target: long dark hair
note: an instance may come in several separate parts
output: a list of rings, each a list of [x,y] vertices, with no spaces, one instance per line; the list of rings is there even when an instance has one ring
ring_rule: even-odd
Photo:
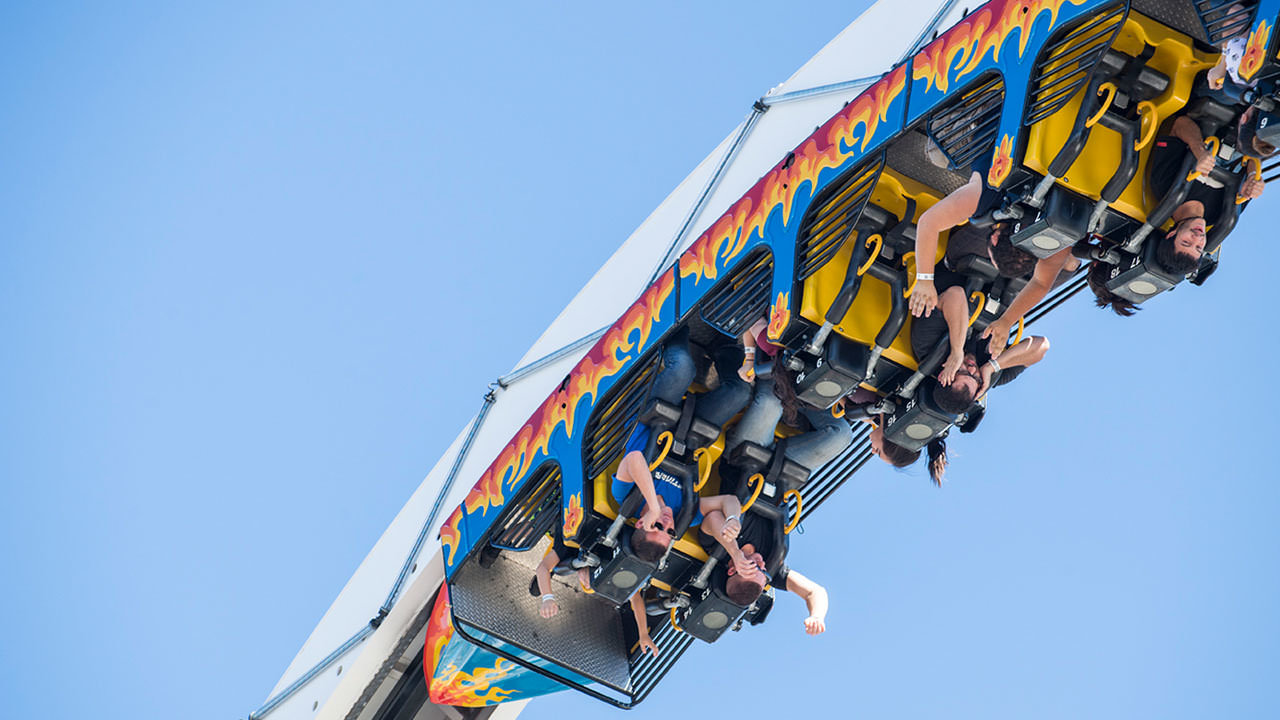
[[[927,446],[929,474],[935,485],[941,487],[948,461],[946,450],[946,441],[944,437],[940,437],[931,441]]]
[[[941,487],[942,482],[948,462],[946,451],[946,442],[944,436],[931,441],[927,446],[929,475],[935,485]],[[905,468],[914,464],[919,458],[922,452],[918,449],[911,450],[885,439],[881,443],[881,457],[897,468]]]
[[[1116,295],[1106,288],[1106,283],[1109,278],[1110,265],[1096,260],[1090,265],[1086,282],[1095,296],[1096,305],[1100,308],[1110,307],[1118,316],[1129,317],[1133,315],[1140,309],[1135,304]]]
[[[780,357],[775,361],[773,370],[774,388],[774,394],[781,402],[783,409],[783,422],[794,427],[799,421],[799,401],[795,391],[795,377],[791,370],[785,366]]]

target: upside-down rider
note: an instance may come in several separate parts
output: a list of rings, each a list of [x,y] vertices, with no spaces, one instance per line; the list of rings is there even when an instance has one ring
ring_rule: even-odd
[[[774,552],[775,534],[770,520],[755,514],[748,513],[732,549],[725,543],[721,543],[735,560],[715,572],[724,574],[726,596],[737,605],[749,606],[759,598],[766,586],[785,589],[805,600],[808,613],[803,622],[806,634],[817,635],[825,631],[825,619],[828,609],[828,593],[824,587],[796,571],[789,569],[784,561],[772,574],[768,573],[766,558]],[[725,518],[718,510],[706,514],[699,537],[704,547],[711,548],[713,542],[720,539]],[[745,562],[737,561],[739,555]]]
[[[674,540],[675,518],[683,507],[684,495],[681,480],[660,469],[650,470],[644,454],[651,435],[651,428],[638,422],[625,444],[622,457],[611,486],[612,497],[620,507],[634,488],[645,501],[631,516],[637,523],[631,538],[631,549],[639,559],[651,563],[659,561]],[[720,427],[746,404],[751,388],[734,373],[739,356],[729,352],[716,352],[716,364],[721,374],[720,387],[702,396],[694,414]],[[651,396],[678,406],[697,371],[689,350],[687,329],[680,329],[667,342],[662,351],[663,369],[654,380]],[[717,530],[716,537],[728,551],[741,526],[741,505],[735,494],[699,498],[690,527],[700,524],[706,513],[716,512],[727,521]],[[564,544],[558,524],[552,546],[537,567],[535,578],[539,595],[539,612],[545,618],[553,617],[559,610],[550,581],[551,572],[573,553]],[[638,624],[642,651],[658,652],[649,637],[641,593],[635,592],[629,599]],[[579,581],[589,591],[587,571],[579,569]]]
[[[1191,182],[1187,197],[1172,212],[1173,226],[1156,247],[1156,262],[1171,275],[1186,275],[1199,267],[1206,243],[1208,229],[1219,218],[1227,203],[1236,202],[1229,189],[1209,176],[1220,160],[1230,165],[1247,158],[1263,159],[1275,154],[1278,149],[1257,134],[1269,117],[1251,106],[1241,114],[1237,122],[1222,127],[1207,115],[1190,111],[1175,115],[1169,126],[1169,134],[1155,138],[1148,167],[1149,200],[1157,202],[1173,190],[1184,161],[1190,154],[1194,159],[1197,178]],[[1134,304],[1108,291],[1105,285],[1111,267],[1104,263],[1093,263],[1087,279],[1100,307],[1110,307],[1117,315],[1130,316],[1138,310]],[[1248,176],[1240,187],[1241,201],[1258,198],[1264,191],[1264,181]],[[1221,143],[1236,149],[1226,159],[1216,155],[1205,139],[1215,137],[1221,134]]]

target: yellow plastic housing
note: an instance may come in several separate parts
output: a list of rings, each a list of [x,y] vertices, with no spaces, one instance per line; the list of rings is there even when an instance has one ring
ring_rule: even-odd
[[[1170,77],[1169,89],[1153,100],[1159,125],[1167,125],[1167,120],[1183,108],[1189,100],[1194,79],[1198,73],[1213,66],[1219,56],[1196,50],[1191,38],[1137,12],[1130,13],[1111,47],[1132,56],[1140,55],[1145,45],[1154,45],[1156,50],[1146,65]],[[1091,199],[1099,200],[1101,191],[1120,165],[1120,134],[1096,124],[1083,151],[1067,172],[1057,183]],[[1082,88],[1056,113],[1030,127],[1023,165],[1043,175],[1066,141],[1082,103],[1086,88]],[[1150,143],[1139,152],[1139,170],[1111,208],[1139,221],[1145,221],[1148,208],[1154,207],[1159,198],[1147,197],[1145,178],[1146,165],[1154,143]]]
[[[891,304],[889,285],[870,275],[865,275],[856,297],[849,310],[833,330],[842,336],[870,348],[889,315]],[[820,326],[843,283],[853,249],[858,242],[865,242],[855,232],[825,265],[804,281],[800,316]],[[906,211],[909,197],[916,201],[915,216],[910,220],[917,222],[921,214],[940,199],[941,193],[885,167],[872,193],[870,202],[901,218]],[[917,366],[910,344],[910,317],[883,357],[914,370]],[[945,253],[948,232],[939,238],[937,259],[939,262]]]

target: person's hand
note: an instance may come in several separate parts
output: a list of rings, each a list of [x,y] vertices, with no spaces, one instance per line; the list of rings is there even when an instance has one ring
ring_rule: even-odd
[[[994,367],[989,363],[984,363],[980,370],[980,385],[974,397],[978,399],[982,398],[986,392],[990,389],[992,379],[996,371]]]
[[[745,580],[754,580],[761,571],[759,567],[752,561],[747,558],[743,553],[732,559],[735,567],[735,572]]]
[[[659,649],[650,637],[648,633],[643,633],[639,639],[639,644],[640,654],[643,655],[647,652],[651,652],[655,659],[659,654]]]
[[[645,510],[637,524],[642,530],[651,531],[655,529],[655,525],[661,519],[661,511],[655,504],[646,503]]]
[[[720,534],[721,538],[724,542],[730,542],[735,541],[741,530],[741,523],[739,517],[735,516],[727,519],[723,526]]]
[[[912,292],[909,302],[909,308],[914,317],[928,317],[937,305],[938,295],[932,280],[918,280]]]
[[[738,376],[745,382],[753,384],[755,379],[754,359],[748,357],[744,362],[738,371]]]
[[[1240,195],[1245,198],[1250,200],[1261,196],[1265,185],[1263,181],[1250,177],[1242,184]]]
[[[989,338],[988,351],[992,358],[997,358],[1006,348],[1011,327],[1000,319],[991,322],[983,332],[981,338]]]
[[[1207,175],[1211,173],[1215,167],[1216,161],[1214,154],[1205,148],[1202,155],[1197,160],[1195,171],[1201,175]]]
[[[1225,58],[1221,58],[1215,66],[1208,71],[1207,78],[1209,87],[1214,90],[1219,90],[1223,88],[1225,80],[1226,74]]]
[[[808,635],[813,636],[819,635],[825,631],[825,623],[822,618],[815,616],[809,616],[804,621],[805,630]]]
[[[941,385],[949,387],[963,363],[963,354],[952,352],[944,364],[938,375],[938,379]]]
[[[540,600],[539,613],[543,619],[548,619],[554,617],[559,611],[558,603],[554,597],[549,595],[544,597]]]

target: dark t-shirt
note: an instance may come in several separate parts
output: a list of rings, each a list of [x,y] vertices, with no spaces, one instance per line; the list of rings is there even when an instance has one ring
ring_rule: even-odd
[[[1178,138],[1170,136],[1162,136],[1155,139],[1148,169],[1148,175],[1153,203],[1158,203],[1180,179],[1178,176],[1185,157],[1192,153],[1187,145]],[[1195,200],[1203,203],[1206,222],[1215,222],[1222,210],[1225,188],[1215,188],[1198,181],[1191,181],[1189,193],[1183,202]]]
[[[740,548],[749,544],[768,561],[774,549],[774,530],[769,521],[758,515],[746,513],[742,519],[744,524],[736,541]],[[790,570],[784,561],[770,577],[769,583],[776,588],[786,589],[787,578]],[[699,540],[704,549],[709,553],[713,552],[718,545],[717,541],[705,532],[699,532]],[[727,567],[733,562],[727,558],[718,571],[727,574]]]
[[[918,361],[922,361],[948,333],[947,323],[940,308],[936,308],[929,317],[912,318],[911,341],[913,351]],[[979,367],[989,361],[991,357],[987,349],[989,342],[974,333],[965,342],[964,349],[967,354],[973,354]],[[1004,385],[1014,380],[1025,370],[1025,366],[1000,370],[993,378],[992,387]]]
[[[559,562],[563,562],[570,558],[577,557],[577,551],[567,546],[564,540],[562,524],[557,522],[551,534],[552,542],[551,550],[556,554]]]

